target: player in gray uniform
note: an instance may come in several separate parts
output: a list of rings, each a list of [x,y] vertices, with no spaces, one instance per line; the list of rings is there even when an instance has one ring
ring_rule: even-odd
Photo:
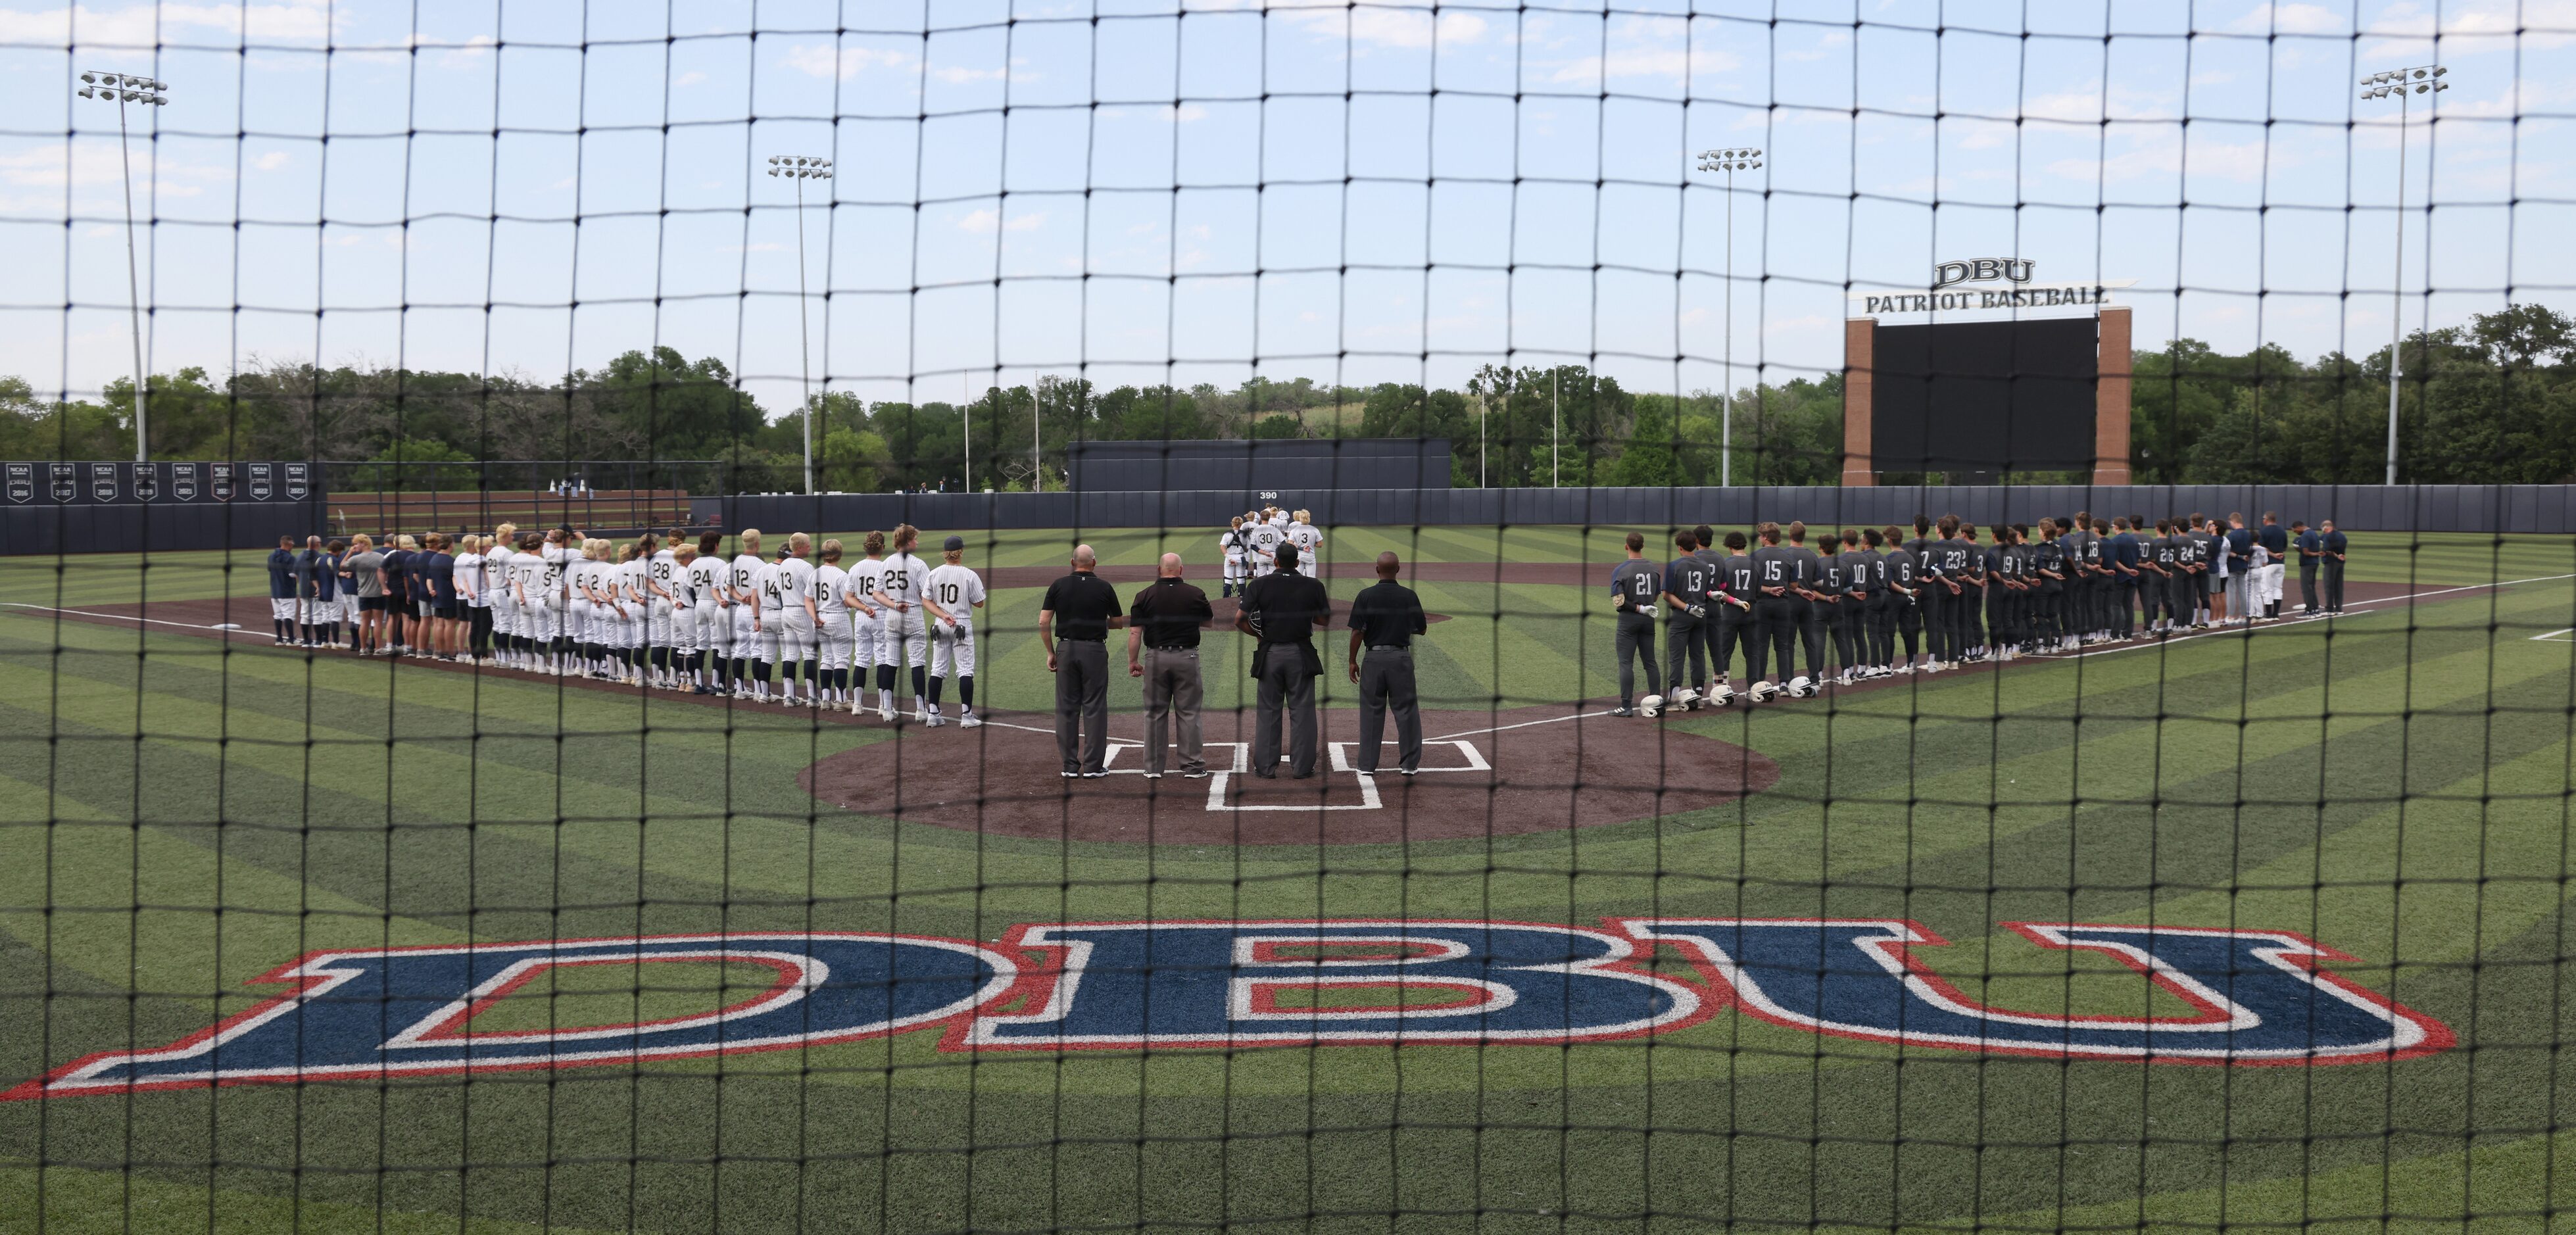
[[[1668,705],[1683,710],[1695,710],[1710,693],[1709,640],[1705,633],[1718,619],[1711,596],[1717,589],[1716,569],[1700,554],[1696,531],[1687,530],[1677,533],[1673,541],[1680,554],[1665,568],[1662,600],[1671,608],[1665,623]]]
[[[1643,660],[1648,696],[1662,695],[1660,672],[1655,653],[1656,603],[1664,588],[1656,564],[1644,558],[1644,536],[1633,531],[1626,536],[1627,559],[1614,568],[1610,580],[1613,610],[1617,615],[1615,646],[1620,679],[1621,703],[1612,715],[1623,717],[1635,716],[1634,661]]]

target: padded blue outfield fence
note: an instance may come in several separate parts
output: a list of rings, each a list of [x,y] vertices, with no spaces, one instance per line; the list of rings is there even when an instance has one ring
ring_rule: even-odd
[[[692,499],[692,523],[731,530],[758,528],[773,532],[885,529],[907,521],[923,529],[1222,528],[1231,517],[1263,504],[1309,510],[1318,525],[1496,525],[1743,526],[1763,519],[1843,526],[1909,526],[1916,515],[1955,513],[1983,527],[2088,511],[2103,518],[2136,514],[2150,520],[2198,512],[2219,518],[2242,511],[2250,522],[2273,510],[2286,522],[2334,520],[2341,530],[2576,534],[2576,486],[2485,486],[2071,485],[2067,486],[1767,487],[1279,490],[1274,500],[1236,489],[1146,492],[752,495]]]
[[[2089,510],[2102,517],[2279,512],[2285,521],[2334,519],[2343,530],[2576,534],[2576,486],[2137,486],[1623,488],[1279,491],[1276,505],[1309,509],[1319,525],[1409,525],[1587,524],[1643,527],[1744,525],[1763,519],[1849,526],[1909,525],[1915,514],[1957,513],[1983,526]],[[739,495],[690,499],[692,524],[729,530],[755,527],[774,532],[885,529],[906,521],[926,529],[1215,528],[1263,500],[1236,489],[1140,493]],[[318,494],[310,501],[165,504],[12,505],[0,517],[0,556],[267,548],[283,535],[331,534],[327,503]]]

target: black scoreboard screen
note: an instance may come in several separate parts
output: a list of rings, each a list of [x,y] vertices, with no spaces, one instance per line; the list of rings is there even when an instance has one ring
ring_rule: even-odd
[[[2088,316],[2016,321],[1982,321],[1877,327],[1874,333],[1870,452],[1874,469],[1884,472],[1991,473],[2092,468],[2095,452],[2097,320]]]

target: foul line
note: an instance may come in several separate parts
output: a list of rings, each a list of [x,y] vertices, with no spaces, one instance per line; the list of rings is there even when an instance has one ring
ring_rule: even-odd
[[[16,602],[0,602],[7,607],[19,608],[70,616],[77,616],[109,620],[120,620],[172,626],[195,631],[207,632],[229,637],[275,638],[272,634],[264,636],[246,629],[230,629],[217,625],[191,623],[145,618],[131,615],[94,612]]]
[[[2530,637],[2530,641],[2556,641],[2557,636],[2576,633],[2576,626]]]
[[[2038,654],[2021,659],[2052,661],[2069,661],[2110,654],[2166,648],[2178,643],[2216,636],[2262,633],[2260,629],[2232,623],[2205,631],[2160,640],[2070,653]],[[2399,601],[2411,601],[2452,593],[2493,589],[2528,583],[2576,578],[2576,574],[2562,574],[2475,585],[2466,585],[2423,592],[2415,592],[2352,603],[2352,608],[2373,605],[2384,605]],[[2349,614],[2320,614],[2295,619],[2296,624],[2333,620],[2338,617],[2367,616],[2371,613]]]

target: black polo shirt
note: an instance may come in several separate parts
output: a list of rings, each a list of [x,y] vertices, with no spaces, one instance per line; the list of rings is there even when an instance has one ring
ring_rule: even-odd
[[[1329,626],[1330,614],[1329,593],[1320,580],[1285,570],[1254,580],[1239,602],[1243,610],[1259,616],[1264,644],[1307,643],[1318,626]]]
[[[1427,618],[1414,591],[1392,580],[1382,580],[1360,593],[1354,600],[1349,618],[1350,629],[1361,632],[1363,644],[1368,647],[1407,647],[1412,636],[1427,632]]]
[[[1109,619],[1121,612],[1120,602],[1113,587],[1094,573],[1077,571],[1061,578],[1050,585],[1041,607],[1053,613],[1055,636],[1060,639],[1095,641],[1106,640]]]
[[[1159,649],[1195,649],[1201,644],[1201,624],[1214,618],[1211,605],[1203,590],[1180,579],[1164,577],[1138,591],[1129,608],[1130,627],[1141,631],[1144,646]]]

